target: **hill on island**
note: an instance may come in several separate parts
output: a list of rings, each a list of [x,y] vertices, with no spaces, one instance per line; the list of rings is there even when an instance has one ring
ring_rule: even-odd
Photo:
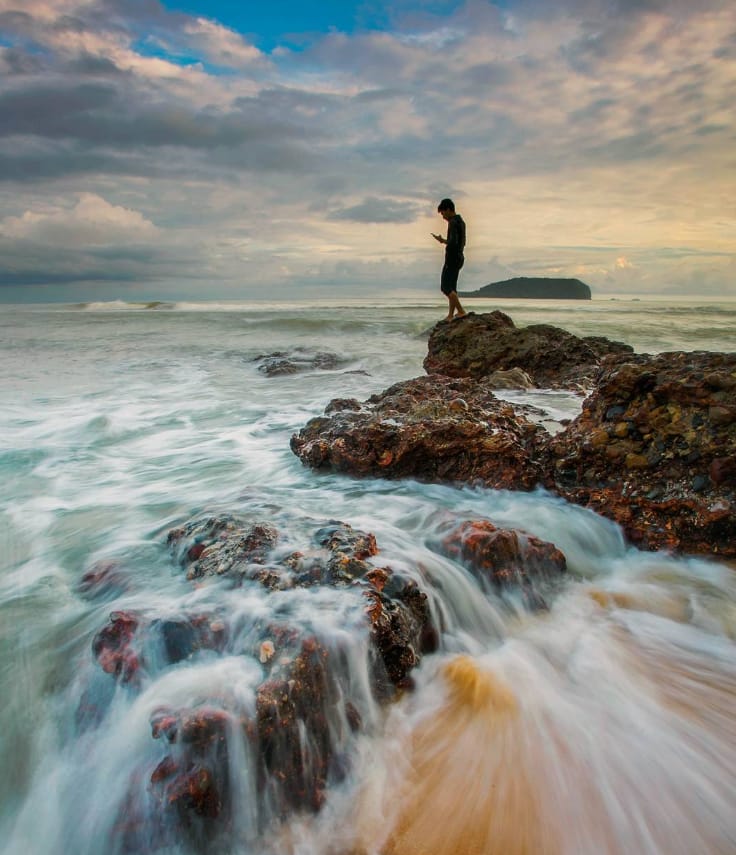
[[[459,296],[465,298],[479,297],[494,298],[564,299],[591,300],[591,288],[577,278],[516,277],[484,286],[476,291],[460,292]]]

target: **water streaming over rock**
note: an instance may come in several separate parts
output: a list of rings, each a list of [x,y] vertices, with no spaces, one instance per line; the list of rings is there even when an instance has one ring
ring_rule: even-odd
[[[427,329],[438,313],[421,305],[396,309],[295,307],[254,311],[237,307],[100,305],[79,308],[12,309],[2,316],[3,411],[0,415],[0,655],[3,701],[0,710],[0,848],[6,853],[291,853],[301,855],[513,853],[734,853],[736,845],[732,792],[736,783],[736,578],[725,564],[634,551],[612,523],[542,492],[520,493],[314,474],[289,452],[289,436],[334,397],[364,397],[419,373]],[[574,331],[626,340],[642,351],[681,346],[698,334],[698,348],[725,349],[728,307],[592,306],[507,308],[517,322],[548,320]],[[529,579],[488,577],[452,539],[452,533],[482,520],[501,530],[525,530]],[[573,395],[514,392],[508,397],[549,407],[553,420],[575,413],[581,401]],[[564,569],[539,574],[537,543],[553,544],[564,556]],[[295,353],[293,371],[267,376],[258,357]],[[326,352],[336,357],[318,364],[307,357]],[[632,341],[631,316],[641,321]]]

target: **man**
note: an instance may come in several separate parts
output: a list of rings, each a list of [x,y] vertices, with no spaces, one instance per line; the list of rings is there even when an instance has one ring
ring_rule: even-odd
[[[441,277],[441,289],[448,299],[449,304],[447,321],[451,321],[455,316],[464,317],[466,313],[459,301],[457,290],[458,275],[464,263],[464,249],[466,241],[466,227],[462,218],[455,210],[454,202],[448,198],[444,198],[438,205],[438,212],[448,224],[447,237],[432,233],[433,237],[440,243],[445,245],[445,260]]]

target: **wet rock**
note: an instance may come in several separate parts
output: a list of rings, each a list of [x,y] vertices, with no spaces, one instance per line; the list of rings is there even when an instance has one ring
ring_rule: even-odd
[[[263,682],[256,692],[256,711],[253,732],[257,746],[261,787],[265,789],[272,804],[277,805],[282,816],[289,810],[319,810],[324,800],[334,748],[329,732],[328,713],[339,697],[329,669],[329,651],[315,637],[302,639],[299,651],[282,675],[275,675]]]
[[[390,569],[382,568],[369,579],[370,585],[364,593],[367,603],[365,611],[371,626],[371,638],[378,657],[375,661],[379,667],[375,671],[373,680],[380,698],[393,696],[393,688],[411,688],[410,673],[420,662],[422,654],[435,651],[437,644],[437,634],[431,622],[427,595],[419,589],[415,582],[395,577]]]
[[[201,650],[222,650],[226,642],[226,627],[223,621],[209,615],[198,615],[190,617],[178,617],[152,621],[150,625],[151,632],[158,635],[163,646],[166,662],[173,664],[190,658]]]
[[[205,575],[238,580],[238,586],[260,586],[265,599],[278,589],[278,604],[272,610],[257,608],[252,618],[240,608],[231,622],[219,614],[152,616],[117,611],[96,637],[92,648],[104,670],[130,681],[144,659],[150,677],[198,654],[250,657],[264,676],[255,689],[204,698],[195,706],[157,708],[150,718],[151,736],[162,744],[163,756],[153,765],[138,770],[121,815],[121,835],[135,852],[154,842],[174,848],[183,836],[197,851],[211,848],[233,821],[231,766],[245,752],[255,771],[253,813],[261,829],[296,812],[319,812],[328,788],[343,779],[350,769],[356,739],[374,702],[388,702],[397,692],[411,688],[411,672],[426,653],[438,648],[439,634],[431,621],[428,599],[415,580],[373,561],[380,553],[375,536],[336,519],[302,531],[300,549],[287,549],[288,538],[271,524],[226,515],[195,520],[170,532],[167,542],[193,582]],[[321,632],[312,612],[304,611],[305,588],[331,588],[352,634]],[[362,642],[361,660],[368,671],[358,679],[359,691],[350,695],[351,665]],[[290,582],[289,586],[274,588],[266,577],[248,576],[259,570]],[[211,569],[228,562],[225,572]],[[237,601],[237,588],[228,595]],[[292,608],[289,597],[298,598]]]
[[[254,360],[258,365],[258,370],[269,376],[291,375],[308,371],[323,370],[335,370],[345,363],[337,354],[325,351],[312,351],[302,348],[296,348],[290,351],[278,351],[259,356]]]
[[[436,375],[398,383],[355,408],[332,407],[325,417],[314,418],[291,441],[292,450],[310,467],[344,472],[355,476],[408,477],[431,482],[478,483],[491,488],[525,490],[541,485],[573,502],[591,508],[621,524],[630,540],[642,548],[736,556],[736,423],[730,416],[736,409],[736,355],[704,353],[639,354],[605,354],[606,342],[579,340],[568,351],[579,357],[589,345],[598,360],[595,390],[584,403],[582,413],[553,437],[525,416],[531,412],[497,400],[489,388],[487,379],[458,378]],[[441,325],[446,336],[448,329],[470,328],[467,322]],[[509,328],[507,320],[493,313],[499,329]],[[548,361],[558,372],[560,356]]]
[[[518,329],[509,316],[499,310],[486,314],[469,314],[461,323],[439,324],[433,329],[428,344],[428,354],[424,361],[424,368],[428,373],[459,377],[482,378],[499,371],[522,369],[536,386],[552,388],[590,388],[604,355],[634,352],[630,346],[600,337],[578,337],[559,328],[548,325],[534,325]]]
[[[538,589],[538,582],[557,581],[566,570],[566,557],[554,544],[542,540],[521,530],[509,529],[500,529],[487,520],[471,520],[463,522],[451,530],[441,543],[440,550],[446,555],[462,562],[482,581],[496,593],[500,593],[507,589],[518,588],[529,606],[540,607],[544,601]]]
[[[113,675],[124,684],[136,679],[142,663],[138,652],[134,646],[134,639],[140,623],[139,615],[133,612],[120,611],[111,613],[108,624],[99,631],[93,640],[92,647],[94,655],[105,672]]]
[[[256,564],[258,572],[266,562],[268,555],[276,545],[278,537],[276,528],[268,523],[257,522],[244,526],[243,521],[233,516],[221,516],[195,521],[183,527],[169,532],[168,543],[174,550],[181,564],[187,567],[187,575],[189,579],[228,574],[246,575]]]
[[[401,687],[407,678],[409,671],[419,663],[422,654],[436,647],[436,631],[431,623],[427,598],[414,581],[397,574],[389,567],[379,568],[368,562],[379,553],[375,535],[355,529],[342,521],[332,521],[315,531],[311,545],[302,550],[270,556],[268,565],[252,567],[240,578],[258,583],[268,590],[325,586],[340,588],[359,584],[368,603],[364,615],[369,624],[375,664],[374,675],[376,689],[383,698],[393,691],[387,686]],[[201,572],[192,572],[192,566],[200,564],[203,558],[214,554],[211,546],[188,564],[192,542],[206,534],[205,543],[213,543],[232,555],[246,553],[249,559],[253,557],[252,549],[242,550],[243,543],[260,547],[263,541],[260,535],[254,538],[253,531],[261,532],[262,526],[228,516],[193,523],[169,533],[169,542],[183,559],[188,578],[197,579]],[[269,627],[258,649],[258,656],[263,664],[284,655],[299,637],[299,633],[284,636],[281,629]],[[184,651],[188,650],[190,629],[177,626],[173,628],[174,637]],[[266,543],[276,543],[279,538],[276,528],[270,527]],[[231,565],[236,568],[242,566],[240,559]],[[268,653],[264,656],[264,643],[268,645]]]
[[[223,651],[227,638],[227,630],[224,622],[217,615],[205,614],[186,615],[164,618],[149,618],[137,612],[118,611],[111,613],[109,621],[96,635],[92,643],[93,654],[105,672],[110,674],[123,683],[140,684],[140,669],[145,665],[155,667],[167,666],[192,657],[200,651]]]
[[[736,405],[736,392],[728,379],[736,376],[736,354],[681,352],[664,354],[611,357],[605,360],[594,392],[585,400],[581,414],[562,432],[548,442],[547,486],[573,502],[586,505],[622,524],[627,537],[641,548],[736,556],[736,424],[723,415]]]
[[[204,821],[205,825],[196,827],[200,837],[206,837],[208,825],[230,811],[229,796],[230,792],[228,735],[237,725],[232,716],[222,709],[204,706],[182,710],[163,709],[155,711],[151,720],[152,734],[155,739],[165,738],[173,749],[158,764],[150,775],[151,794],[158,804],[159,823],[174,811],[184,827],[191,828],[192,820]]]
[[[488,375],[487,380],[487,384],[494,389],[521,389],[528,390],[534,388],[534,382],[527,372],[518,367],[507,370],[497,370]]]
[[[291,447],[304,463],[316,469],[331,469],[359,476],[410,477],[433,482],[452,481],[477,482],[496,488],[529,489],[539,482],[541,474],[536,462],[537,449],[543,444],[546,432],[524,416],[523,409],[498,400],[485,382],[435,376],[415,379],[396,384],[384,392],[368,399],[359,410],[332,410],[330,416],[312,419],[291,441]]]
[[[118,596],[128,590],[129,585],[124,568],[117,560],[102,560],[94,563],[82,577],[77,586],[78,592],[87,599],[100,599],[114,596]]]

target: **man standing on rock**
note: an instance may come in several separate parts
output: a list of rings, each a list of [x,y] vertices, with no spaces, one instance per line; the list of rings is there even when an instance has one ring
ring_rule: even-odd
[[[445,260],[441,277],[441,289],[448,299],[449,305],[447,321],[451,321],[455,316],[462,317],[467,314],[461,305],[457,293],[457,284],[459,272],[464,263],[464,249],[466,241],[466,226],[462,218],[455,210],[454,202],[448,198],[444,198],[438,205],[438,212],[448,224],[447,237],[432,233],[433,237],[440,243],[445,245]]]

